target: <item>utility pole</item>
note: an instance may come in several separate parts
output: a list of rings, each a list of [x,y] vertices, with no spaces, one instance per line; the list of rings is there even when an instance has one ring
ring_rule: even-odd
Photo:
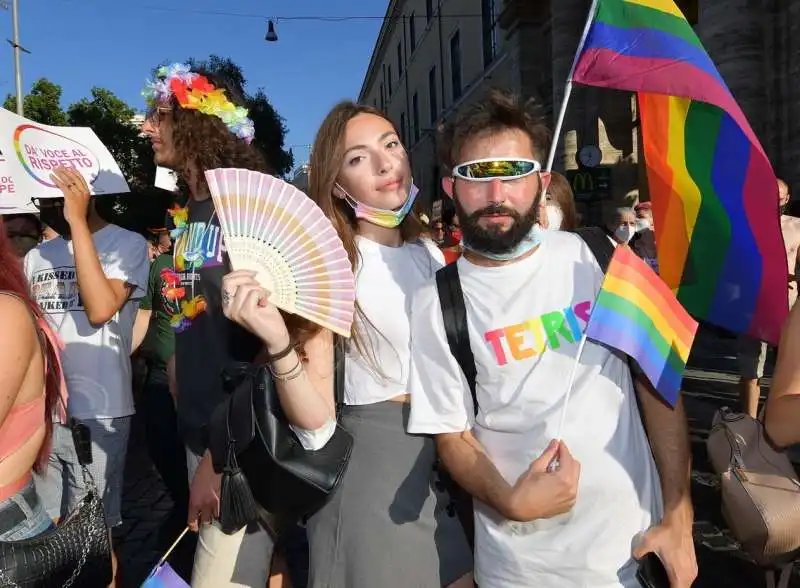
[[[19,32],[19,11],[18,0],[12,0],[11,4],[12,26],[12,39],[8,41],[14,50],[15,81],[16,83],[16,106],[17,114],[23,117],[23,102],[22,83],[21,60],[21,52],[29,53],[31,52],[20,45]],[[0,6],[7,10],[9,5],[6,0],[0,0]]]

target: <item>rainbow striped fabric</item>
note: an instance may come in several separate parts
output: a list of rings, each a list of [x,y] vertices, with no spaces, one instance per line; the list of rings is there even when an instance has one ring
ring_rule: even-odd
[[[623,351],[637,361],[642,370],[662,397],[674,408],[678,400],[682,378],[698,325],[681,306],[670,289],[646,263],[642,260],[627,246],[618,246],[613,256],[593,308],[585,333],[586,337]]]
[[[599,0],[591,27],[577,61],[573,79],[576,83],[638,92],[646,163],[653,208],[661,277],[676,291],[678,299],[691,314],[719,326],[777,344],[788,309],[788,272],[779,219],[777,180],[764,151],[741,110],[687,20],[672,0]]]

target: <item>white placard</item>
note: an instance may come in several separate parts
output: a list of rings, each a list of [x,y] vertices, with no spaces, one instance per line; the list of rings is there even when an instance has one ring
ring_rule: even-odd
[[[78,127],[61,127],[42,125],[19,116],[0,107],[0,152],[7,154],[6,165],[15,185],[15,191],[29,201],[33,198],[62,197],[62,193],[51,180],[52,170],[60,166],[71,167],[79,171],[89,182],[93,195],[126,193],[131,191],[118,166],[108,150],[90,128]]]
[[[14,214],[23,212],[36,211],[30,199],[25,197],[17,191],[11,173],[3,155],[0,152],[0,214]]]
[[[178,189],[177,181],[177,176],[173,170],[159,166],[157,165],[154,185],[158,188],[172,192],[176,192]]]

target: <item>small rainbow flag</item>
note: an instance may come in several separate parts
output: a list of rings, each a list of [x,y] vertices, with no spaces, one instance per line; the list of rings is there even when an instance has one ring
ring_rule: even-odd
[[[678,302],[673,293],[654,271],[627,246],[618,246],[613,256],[593,308],[585,333],[586,337],[623,351],[635,360],[661,396],[673,407],[677,402],[684,370],[698,325]]]
[[[673,0],[596,0],[596,12],[574,69],[574,82],[638,93],[646,163],[654,217],[661,276],[687,310],[695,316],[722,327],[777,344],[788,309],[788,271],[780,226],[777,180],[766,155],[744,115],[688,21]]]

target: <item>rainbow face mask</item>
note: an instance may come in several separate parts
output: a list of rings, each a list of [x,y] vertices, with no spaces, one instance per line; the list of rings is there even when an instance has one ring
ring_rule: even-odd
[[[402,207],[396,210],[383,209],[371,206],[356,200],[340,185],[336,182],[336,186],[343,192],[346,201],[354,211],[356,218],[363,220],[375,225],[386,228],[394,228],[398,227],[410,211],[413,205],[419,190],[412,182],[408,197]]]

